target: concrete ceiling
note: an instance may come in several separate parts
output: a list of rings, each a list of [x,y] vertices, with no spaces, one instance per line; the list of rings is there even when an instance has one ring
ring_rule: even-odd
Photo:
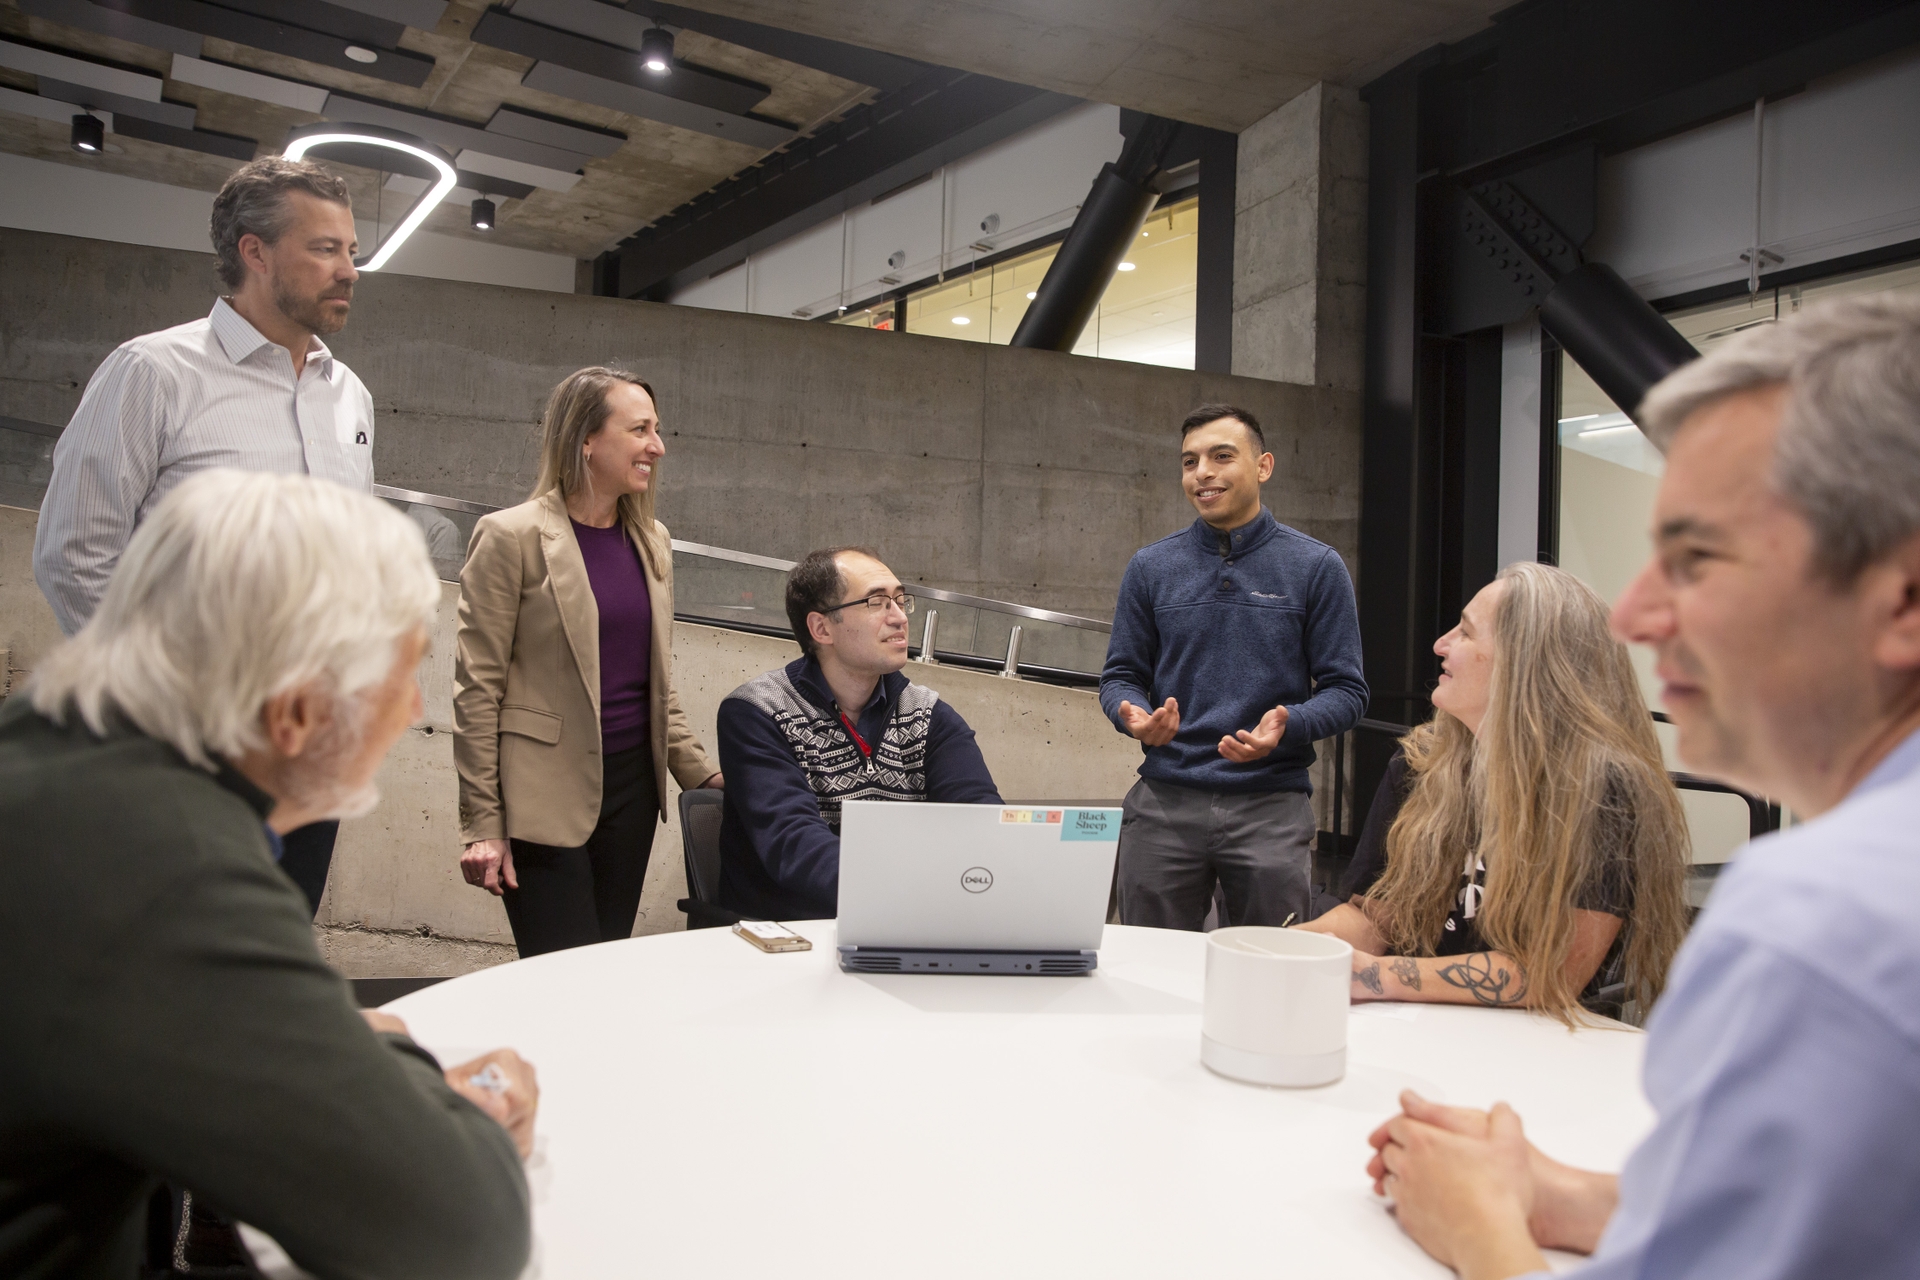
[[[768,150],[524,87],[520,81],[536,60],[469,39],[489,0],[452,0],[431,31],[407,27],[397,47],[435,59],[431,73],[418,89],[222,39],[203,38],[200,58],[483,126],[503,104],[627,136],[616,151],[582,165],[583,177],[568,192],[536,188],[523,198],[501,200],[492,242],[590,259],[647,223],[763,157]],[[10,38],[164,77],[164,100],[194,107],[194,128],[257,140],[260,154],[278,153],[291,129],[323,119],[317,114],[176,80],[171,75],[173,52],[22,12],[17,0],[0,0],[0,40]],[[241,161],[116,133],[108,134],[109,154],[83,157],[70,149],[68,123],[20,114],[0,104],[0,150],[202,190],[214,191]],[[676,41],[676,59],[764,85],[769,91],[752,111],[805,132],[873,95],[864,85],[684,30]],[[334,164],[351,182],[357,216],[370,217],[378,203],[391,215],[409,203],[405,195],[378,192],[378,174]],[[434,212],[425,229],[456,237],[480,238],[468,225],[468,207],[449,203]],[[42,89],[32,74],[0,66],[0,87],[33,93]]]
[[[312,7],[350,25],[353,13],[385,15],[398,61],[413,55],[419,87],[350,69],[339,48],[308,50],[331,64],[275,52],[270,34],[253,43],[138,23],[115,12],[201,13],[217,27],[235,21],[235,10],[283,11],[261,0],[156,5],[152,0],[0,0],[0,39],[35,46],[0,63],[0,150],[207,191],[215,190],[241,160],[193,148],[194,141],[248,155],[278,153],[291,129],[341,115],[326,100],[330,91],[483,129],[503,105],[620,136],[586,139],[545,172],[570,190],[518,185],[502,199],[492,233],[472,232],[465,203],[443,204],[425,224],[433,232],[588,259],[768,155],[765,137],[754,144],[529,87],[523,77],[564,89],[584,83],[570,72],[542,78],[549,64],[471,37],[495,0],[347,0]],[[1319,80],[1359,83],[1429,44],[1468,35],[1507,0],[973,0],[692,0],[688,8],[1238,132]],[[769,120],[803,135],[879,93],[864,84],[690,30],[679,31],[675,56],[698,77],[700,68],[765,87],[749,110],[761,135]],[[174,133],[117,117],[106,155],[82,156],[70,150],[61,79],[75,70],[27,70],[50,51],[96,64],[79,69],[110,81],[131,71],[150,91],[149,118],[173,120]],[[635,20],[646,4],[609,5],[587,0],[523,0],[513,12],[586,34]],[[174,58],[184,48],[203,60],[282,81],[264,92],[314,109],[276,104],[239,88],[217,89],[173,78]],[[378,173],[337,165],[353,187],[357,214],[390,220],[410,199],[382,189]],[[611,102],[631,91],[602,79],[579,92]],[[497,144],[502,154],[539,159],[523,142]],[[524,172],[495,160],[489,173],[531,182]]]
[[[1458,40],[1486,26],[1489,15],[1511,6],[1514,0],[915,0],[684,0],[689,6],[1238,133],[1320,80],[1358,86],[1435,42]]]

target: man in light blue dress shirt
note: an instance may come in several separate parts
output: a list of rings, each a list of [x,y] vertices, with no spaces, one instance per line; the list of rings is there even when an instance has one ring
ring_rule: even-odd
[[[1683,947],[1650,1025],[1643,1080],[1658,1121],[1617,1179],[1560,1165],[1526,1143],[1518,1116],[1501,1104],[1488,1114],[1403,1097],[1404,1111],[1377,1130],[1371,1172],[1413,1239],[1469,1280],[1492,1280],[1544,1271],[1541,1245],[1594,1254],[1580,1275],[1595,1280],[1797,1280],[1920,1277],[1920,1079],[1920,301],[1883,295],[1845,301],[1748,331],[1670,377],[1650,394],[1637,417],[1668,458],[1655,510],[1655,556],[1615,606],[1616,633],[1650,647],[1688,767],[1784,802],[1801,821],[1743,852]]]
[[[40,510],[33,557],[35,577],[64,634],[73,635],[89,620],[135,528],[166,494],[192,474],[215,467],[308,474],[366,492],[372,487],[373,407],[369,391],[346,365],[334,358],[318,335],[338,332],[347,322],[355,280],[357,242],[347,186],[320,165],[265,156],[234,171],[214,201],[210,230],[222,281],[231,292],[215,301],[209,317],[123,342],[96,370],[54,451],[52,476]],[[316,914],[329,869],[337,823],[325,821],[287,834],[281,865],[303,890]]]

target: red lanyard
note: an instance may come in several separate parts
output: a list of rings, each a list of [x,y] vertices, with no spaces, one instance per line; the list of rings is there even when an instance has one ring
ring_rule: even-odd
[[[840,718],[842,724],[862,753],[863,757],[871,758],[872,748],[860,734],[854,724],[843,712]]]

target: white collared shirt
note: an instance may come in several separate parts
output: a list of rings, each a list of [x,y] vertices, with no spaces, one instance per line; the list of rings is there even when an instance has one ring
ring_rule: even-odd
[[[372,487],[373,405],[366,387],[316,338],[297,380],[289,357],[220,298],[207,318],[132,339],[114,350],[93,374],[77,410],[55,447],[51,481],[42,504],[34,549],[34,575],[65,634],[72,635],[91,616],[134,529],[170,490],[196,472],[217,467],[311,475],[365,491]]]

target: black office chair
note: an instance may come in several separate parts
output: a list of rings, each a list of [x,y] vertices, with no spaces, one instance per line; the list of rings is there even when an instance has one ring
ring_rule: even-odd
[[[694,929],[730,926],[743,918],[738,914],[716,904],[720,872],[719,834],[722,814],[723,792],[717,789],[682,790],[678,799],[686,879],[690,896],[678,901],[677,906],[687,917],[687,928]]]

